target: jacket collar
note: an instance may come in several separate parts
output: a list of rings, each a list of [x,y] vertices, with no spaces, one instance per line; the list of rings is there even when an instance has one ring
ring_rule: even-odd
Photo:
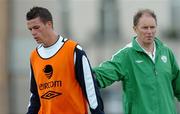
[[[140,46],[136,40],[137,36],[133,37],[132,40],[133,49],[135,49],[135,50],[140,52],[144,52],[144,51]],[[156,47],[156,52],[159,51],[160,47],[164,46],[163,45],[163,44],[156,36],[154,40],[155,41]]]

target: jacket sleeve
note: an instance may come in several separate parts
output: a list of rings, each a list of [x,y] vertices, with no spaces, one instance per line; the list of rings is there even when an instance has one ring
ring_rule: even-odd
[[[102,99],[100,93],[99,89],[95,80],[92,74],[92,72],[90,64],[88,59],[84,51],[83,50],[76,47],[75,50],[75,67],[76,77],[80,85],[87,100],[89,105],[89,108],[91,112],[91,114],[104,114],[104,108]]]
[[[37,89],[36,81],[35,80],[33,70],[31,65],[31,75],[30,86],[30,90],[31,94],[29,103],[28,107],[28,111],[27,114],[38,114],[39,108],[40,110],[40,101]]]
[[[179,100],[177,101],[180,101],[180,70],[176,60],[172,52],[170,51],[171,62],[172,74],[174,78],[173,79],[172,84],[175,97]]]
[[[124,77],[127,75],[127,57],[125,57],[125,53],[121,52],[119,52],[119,53],[113,56],[111,60],[106,61],[102,63],[97,67],[93,68],[93,72],[95,75],[98,82],[98,84],[101,88],[105,88],[105,87],[110,85],[116,81],[118,81],[126,79],[128,77]]]

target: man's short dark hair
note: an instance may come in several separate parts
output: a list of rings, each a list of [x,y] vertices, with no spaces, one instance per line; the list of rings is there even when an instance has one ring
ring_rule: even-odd
[[[154,18],[156,22],[157,25],[157,21],[155,13],[151,10],[149,9],[142,9],[140,10],[134,15],[133,20],[133,25],[136,26],[138,24],[139,20],[140,17],[144,14],[148,14]]]
[[[45,23],[49,21],[51,21],[53,25],[53,21],[52,16],[48,9],[42,7],[38,7],[36,6],[32,8],[31,7],[30,11],[27,12],[26,16],[26,20],[29,20],[39,17],[43,23]]]

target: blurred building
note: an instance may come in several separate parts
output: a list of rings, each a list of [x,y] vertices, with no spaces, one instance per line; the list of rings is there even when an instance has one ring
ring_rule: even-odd
[[[8,92],[9,86],[8,78],[7,61],[7,52],[8,44],[7,46],[8,36],[8,2],[5,0],[1,0],[0,3],[0,15],[1,19],[0,24],[0,51],[1,49],[0,54],[0,92],[1,90],[0,95],[0,114],[8,114],[9,112],[9,98],[8,100],[9,96]]]
[[[169,34],[163,35],[171,28],[179,31],[180,25],[178,25],[180,19],[179,10],[180,12],[179,0],[33,0],[35,1],[27,0],[0,0],[0,11],[1,17],[0,26],[1,24],[0,45],[1,52],[0,59],[0,87],[1,91],[0,98],[0,114],[23,114],[26,112],[30,94],[29,89],[29,78],[30,80],[29,71],[29,58],[31,50],[35,48],[36,44],[26,26],[26,12],[33,6],[41,6],[46,7],[53,13],[55,30],[64,37],[68,37],[78,41],[87,53],[93,67],[97,65],[106,59],[110,59],[112,54],[113,54],[131,40],[131,38],[134,34],[132,27],[132,21],[134,13],[139,9],[144,8],[149,8],[154,10],[157,16],[158,22],[158,34],[175,52],[177,59],[180,65],[180,55],[178,43],[180,42],[179,35],[172,35],[173,31]],[[102,91],[103,97],[107,114],[122,114],[121,93],[121,83],[116,83]]]

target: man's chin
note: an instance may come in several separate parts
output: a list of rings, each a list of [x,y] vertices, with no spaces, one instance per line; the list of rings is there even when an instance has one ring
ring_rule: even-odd
[[[42,44],[42,42],[40,42],[36,41],[37,44]]]
[[[153,40],[149,40],[145,42],[148,44],[152,44],[153,42]]]

